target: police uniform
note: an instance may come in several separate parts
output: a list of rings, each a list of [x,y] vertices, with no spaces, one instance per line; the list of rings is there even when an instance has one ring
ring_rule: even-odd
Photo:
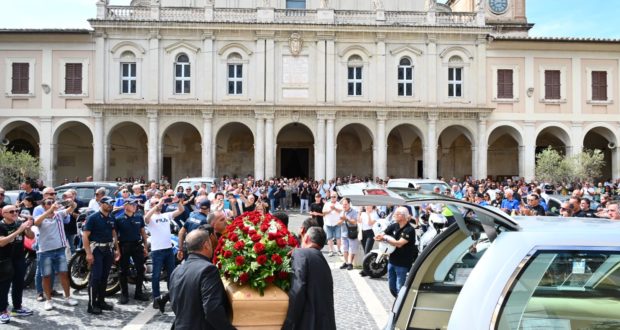
[[[142,291],[142,287],[145,269],[144,268],[145,258],[141,232],[145,226],[144,218],[142,213],[138,211],[131,216],[129,216],[125,213],[114,220],[115,227],[118,237],[121,252],[120,267],[121,300],[128,298],[128,277],[130,273],[129,267],[131,258],[136,269],[135,288],[134,298],[140,300],[150,300],[148,297],[144,298]],[[130,203],[134,203],[132,200]]]
[[[96,307],[107,310],[111,310],[112,306],[106,304],[104,300],[108,277],[113,262],[114,256],[112,251],[113,245],[113,238],[114,220],[110,215],[106,216],[100,212],[96,212],[88,217],[85,224],[84,231],[90,231],[89,239],[91,251],[93,255],[94,259],[91,269],[89,283],[89,311]]]

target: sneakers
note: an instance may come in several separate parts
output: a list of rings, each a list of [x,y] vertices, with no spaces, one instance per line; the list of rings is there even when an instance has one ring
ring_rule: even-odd
[[[95,306],[90,306],[90,303],[87,309],[87,312],[91,314],[98,315],[102,314],[102,310],[99,307]]]
[[[53,304],[51,300],[46,300],[44,304],[44,310],[49,311],[53,309]]]
[[[340,269],[347,269],[348,265],[347,263],[343,263],[341,267],[340,265]]]
[[[333,257],[335,255],[333,251],[330,251],[328,255],[328,257]]]
[[[52,297],[61,297],[62,295],[61,293],[55,290],[53,290],[51,294]]]
[[[64,300],[65,304],[69,305],[70,306],[74,306],[78,305],[78,301],[70,297],[65,297]]]
[[[337,251],[338,256],[343,256],[343,253],[341,251]]]
[[[14,316],[29,316],[33,315],[33,311],[29,309],[22,306],[22,307],[18,309],[14,309],[11,311],[11,315]]]
[[[0,324],[6,324],[10,322],[10,314],[6,310],[0,314]]]
[[[348,264],[346,269],[348,270],[352,270],[353,269],[353,265],[352,264]]]
[[[45,298],[43,293],[39,293],[37,296],[36,300],[39,302],[41,302],[45,301]]]

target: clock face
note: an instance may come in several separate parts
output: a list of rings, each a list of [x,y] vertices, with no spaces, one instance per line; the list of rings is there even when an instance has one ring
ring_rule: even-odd
[[[501,14],[505,12],[508,8],[508,0],[488,0],[489,6],[492,12],[496,14]]]

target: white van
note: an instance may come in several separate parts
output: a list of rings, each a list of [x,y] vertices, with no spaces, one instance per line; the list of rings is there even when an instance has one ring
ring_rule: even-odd
[[[194,189],[194,186],[197,185],[201,186],[202,184],[206,184],[207,189],[207,193],[212,185],[216,185],[218,181],[217,178],[207,177],[195,177],[193,178],[186,178],[179,180],[176,186],[175,187],[175,191],[177,190],[179,186],[182,186],[184,189],[188,187]]]
[[[443,181],[439,180],[427,179],[416,179],[399,178],[395,179],[390,179],[387,183],[387,188],[408,188],[432,192],[435,186],[439,186],[441,193],[451,189],[449,185]]]

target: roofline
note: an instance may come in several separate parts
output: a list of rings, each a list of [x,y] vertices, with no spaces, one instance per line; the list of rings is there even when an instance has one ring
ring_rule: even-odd
[[[512,36],[490,35],[489,38],[490,41],[508,41],[531,42],[551,42],[574,43],[620,43],[620,39],[593,38],[566,37],[520,37]]]
[[[94,30],[84,29],[56,29],[52,28],[32,29],[10,29],[0,28],[0,34],[78,34],[83,35],[90,34],[94,32]]]

